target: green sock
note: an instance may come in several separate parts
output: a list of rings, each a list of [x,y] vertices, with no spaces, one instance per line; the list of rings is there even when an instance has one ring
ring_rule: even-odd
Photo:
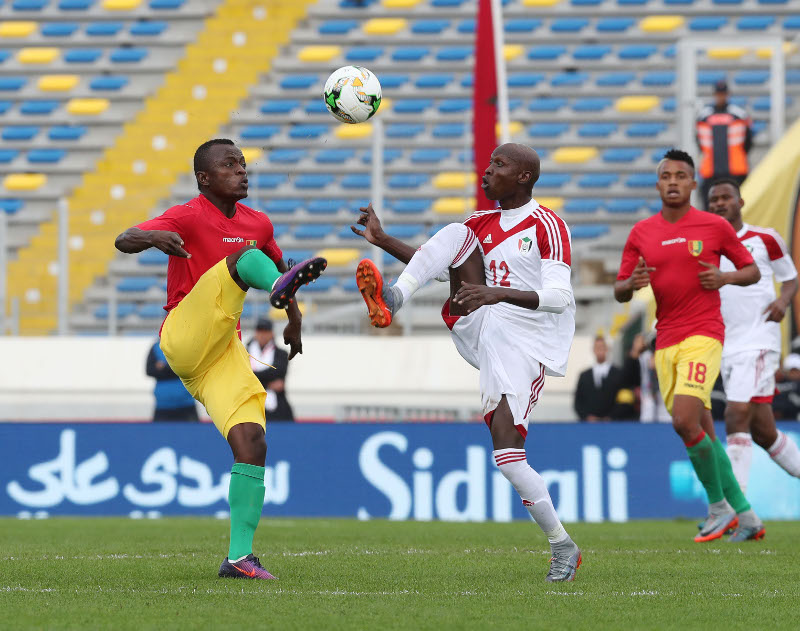
[[[229,490],[230,518],[230,544],[228,556],[229,561],[236,561],[252,553],[253,538],[261,516],[265,493],[264,479],[265,471],[264,467],[242,463],[235,463],[232,468]]]
[[[712,442],[706,433],[700,442],[690,447],[686,448],[691,462],[698,477],[705,489],[708,497],[709,505],[724,500],[720,476]]]
[[[261,251],[257,249],[250,249],[243,253],[239,258],[236,264],[236,270],[239,276],[248,286],[263,290],[270,291],[276,280],[282,275],[273,261]]]
[[[732,466],[728,455],[718,437],[713,443],[713,448],[720,476],[722,490],[725,498],[737,513],[741,513],[750,509],[751,507],[739,485],[732,470]]]

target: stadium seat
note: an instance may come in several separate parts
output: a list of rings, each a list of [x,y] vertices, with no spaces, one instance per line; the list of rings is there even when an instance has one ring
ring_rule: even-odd
[[[10,110],[13,105],[13,101],[0,101],[0,115],[4,114],[8,111]]]
[[[42,91],[70,91],[78,84],[80,79],[78,75],[42,75],[38,81],[38,89]]]
[[[435,138],[461,138],[465,132],[465,125],[462,123],[444,123],[433,126],[432,135]]]
[[[347,52],[345,56],[346,61],[351,62],[372,62],[383,54],[384,49],[380,47],[370,46],[352,46]]]
[[[431,0],[430,3],[432,7],[441,8],[447,8],[460,7],[465,0]]]
[[[611,106],[612,102],[612,98],[602,97],[589,97],[585,98],[579,98],[572,102],[571,109],[577,112],[600,112]]]
[[[676,75],[674,71],[670,70],[660,70],[658,71],[653,71],[645,73],[642,77],[641,81],[642,85],[650,87],[663,87],[672,85],[676,79]]]
[[[32,140],[39,132],[40,128],[37,126],[26,125],[24,126],[11,126],[3,128],[0,138],[5,141],[25,141]]]
[[[474,78],[472,74],[466,74],[461,77],[460,84],[462,88],[473,88]],[[510,85],[510,79],[509,82]]]
[[[316,154],[314,159],[317,164],[342,164],[351,159],[355,156],[355,150],[350,148],[338,148],[334,149],[327,149],[321,150]]]
[[[120,292],[144,292],[148,290],[152,287],[158,287],[161,283],[159,276],[127,276],[119,281],[116,286],[116,290]]]
[[[611,32],[620,33],[626,31],[636,23],[635,19],[631,17],[608,17],[599,19],[595,25],[595,29],[599,32]]]
[[[27,79],[24,77],[13,77],[7,76],[5,77],[0,77],[0,91],[17,91],[23,88],[27,82]]]
[[[116,76],[107,75],[93,78],[89,84],[90,89],[94,91],[116,91],[122,89],[129,83],[128,77],[116,75]]]
[[[567,18],[558,18],[553,20],[550,24],[550,30],[555,33],[578,33],[589,24],[588,18],[578,17],[571,17]]]
[[[17,61],[21,64],[34,64],[39,65],[50,64],[58,58],[61,52],[59,48],[51,47],[27,47],[19,50],[17,54]]]
[[[632,82],[635,78],[635,74],[632,72],[612,72],[610,73],[606,73],[598,76],[595,80],[596,85],[600,87],[623,87]]]
[[[460,113],[469,111],[472,106],[472,99],[460,98],[458,99],[447,99],[440,101],[437,109],[441,113]],[[509,109],[512,109],[509,103]]]
[[[645,113],[650,111],[657,107],[659,103],[659,98],[651,95],[630,95],[621,97],[616,101],[615,108],[618,112],[629,113]]]
[[[40,30],[41,35],[45,37],[71,37],[76,33],[79,27],[79,23],[69,22],[47,22],[49,23],[42,24]]]
[[[607,45],[599,45],[594,44],[590,45],[583,45],[576,47],[573,51],[573,58],[577,60],[599,60],[603,58],[611,52],[611,47]]]
[[[768,70],[756,69],[751,69],[749,70],[742,70],[734,74],[733,78],[733,82],[738,85],[764,85],[769,79],[770,74]]]
[[[311,173],[301,173],[293,178],[294,186],[299,189],[322,189],[333,183],[336,178],[333,174]]]
[[[139,254],[138,259],[139,264],[147,266],[152,265],[167,265],[169,258],[167,254],[155,248],[151,248],[144,251]]]
[[[646,206],[646,201],[638,198],[612,198],[606,205],[607,212],[622,214],[639,212],[638,211]]]
[[[710,48],[706,51],[709,58],[717,60],[737,60],[742,58],[749,52],[749,48],[742,47],[728,46],[726,47],[716,47]]]
[[[303,203],[297,199],[277,198],[279,199],[269,199],[260,206],[268,214],[281,214],[294,213],[298,211],[303,207]]]
[[[722,70],[698,70],[697,75],[699,85],[714,85],[718,81],[726,78],[726,73]]]
[[[794,68],[790,68],[786,70],[785,79],[787,84],[796,84],[800,83],[800,69]]]
[[[572,238],[577,240],[584,239],[591,239],[598,238],[608,233],[611,228],[605,224],[579,224],[572,227],[571,233]]]
[[[87,64],[94,63],[101,57],[103,53],[102,49],[86,48],[74,48],[68,50],[64,53],[63,60],[67,63],[80,63]]]
[[[615,173],[586,173],[579,177],[577,184],[581,188],[607,188],[618,182],[618,175]]]
[[[12,10],[17,11],[40,11],[48,5],[50,0],[13,0],[12,5]]]
[[[435,57],[436,61],[443,62],[461,62],[465,61],[473,54],[474,48],[471,46],[460,46],[456,47],[452,47],[442,48],[438,50]]]
[[[528,135],[535,138],[555,138],[565,133],[569,130],[569,124],[564,122],[545,122],[541,123],[535,123],[528,128]]]
[[[298,124],[291,127],[288,134],[291,139],[311,139],[318,138],[329,131],[329,126],[326,124]]]
[[[27,158],[28,162],[33,163],[45,163],[54,164],[60,162],[65,157],[67,152],[63,149],[51,148],[41,148],[39,149],[33,149],[28,153]]]
[[[533,60],[555,60],[566,53],[566,46],[562,45],[538,45],[529,49],[527,56],[528,59]]]
[[[298,226],[294,231],[293,235],[297,240],[323,239],[334,232],[334,226],[331,224],[306,224]]]
[[[337,138],[351,140],[359,139],[368,137],[371,133],[373,127],[368,123],[364,123],[356,125],[343,124],[336,127],[334,133]]]
[[[684,24],[684,17],[677,15],[651,15],[642,19],[639,23],[639,27],[643,32],[650,33],[664,33],[674,31]]]
[[[393,123],[385,127],[385,134],[387,138],[412,138],[418,135],[424,131],[425,126],[421,124],[417,124]]]
[[[120,33],[125,26],[122,22],[110,22],[94,22],[87,25],[85,32],[87,36],[98,37],[113,37]]]
[[[274,189],[279,187],[288,181],[288,176],[284,173],[258,173],[254,174],[250,174],[249,178],[251,186],[257,189]]]
[[[48,139],[56,141],[74,141],[78,140],[86,134],[88,130],[86,126],[74,125],[60,125],[58,126],[51,127],[48,133]]]
[[[94,0],[59,0],[58,9],[61,11],[84,11],[89,9],[94,4]]]
[[[383,18],[372,18],[365,21],[362,26],[364,33],[369,35],[382,36],[395,35],[406,27],[406,20],[402,18],[381,17]]]
[[[425,199],[416,198],[412,199],[396,199],[391,204],[391,209],[395,212],[401,214],[416,214],[423,213],[430,209],[434,202],[430,199]]]
[[[243,128],[240,132],[240,138],[248,140],[268,139],[280,132],[280,127],[276,125],[250,125]]]
[[[784,29],[788,29],[793,30],[800,29],[800,15],[790,15],[785,18],[783,25]]]
[[[110,102],[108,99],[100,98],[75,98],[68,101],[65,107],[67,112],[74,115],[87,116],[99,115],[108,109]]]
[[[475,33],[475,19],[467,19],[462,21],[458,24],[456,29],[458,33],[464,35],[471,34]]]
[[[316,75],[294,74],[290,74],[281,79],[280,83],[280,87],[285,90],[304,89],[310,88],[318,83],[318,78]]]
[[[308,100],[303,108],[303,110],[306,114],[311,115],[323,114],[325,115],[330,114],[325,104],[322,99],[315,99]]]
[[[403,152],[400,148],[390,147],[388,148],[384,148],[383,155],[384,163],[389,164],[398,159],[402,156]],[[372,160],[372,150],[367,150],[362,154],[361,159],[362,163],[371,164]]]
[[[607,149],[602,153],[602,159],[604,162],[619,163],[628,163],[633,162],[640,158],[643,154],[643,149],[636,147],[619,147]]]
[[[357,27],[359,23],[355,20],[329,20],[322,22],[318,28],[318,33],[322,35],[346,35],[353,29]]]
[[[595,158],[598,154],[597,148],[593,147],[560,147],[553,152],[551,159],[557,163],[568,163],[577,164],[587,162]]]
[[[748,15],[740,18],[736,24],[737,29],[741,31],[757,31],[769,29],[775,22],[775,16],[769,15]]]
[[[369,173],[347,173],[340,181],[340,187],[347,189],[356,189],[369,190],[371,185],[371,177]]]
[[[15,214],[24,207],[24,201],[19,199],[5,198],[0,199],[0,212],[4,212],[7,214]]]
[[[560,97],[539,97],[534,99],[528,104],[528,109],[533,112],[555,112],[567,106],[567,99]]]
[[[448,159],[451,154],[451,150],[444,148],[428,147],[421,149],[417,149],[411,152],[409,159],[410,163],[414,164],[421,163],[435,163],[442,162]]]
[[[583,85],[589,79],[589,74],[584,72],[572,72],[569,71],[558,73],[552,76],[550,82],[551,86],[556,87],[570,87]]]
[[[544,75],[541,73],[511,73],[508,77],[508,83],[509,87],[517,87],[521,88],[530,87],[534,87],[544,79]]]
[[[149,8],[155,10],[177,10],[181,8],[186,0],[151,0],[149,4]]]
[[[418,20],[412,23],[411,30],[412,34],[418,34],[435,35],[439,34],[450,26],[450,20],[434,19],[426,19],[424,20]]]
[[[564,210],[569,213],[586,213],[586,214],[599,212],[603,207],[603,200],[595,198],[570,198],[565,202]]]
[[[657,45],[647,44],[636,44],[624,46],[617,51],[618,59],[633,60],[643,60],[647,59],[656,53],[658,49]]]
[[[160,303],[146,303],[140,307],[136,313],[141,319],[162,319],[166,313]]]
[[[25,38],[33,34],[37,28],[37,23],[33,21],[4,21],[0,23],[0,37],[9,38]]]
[[[440,89],[444,88],[453,81],[453,75],[449,74],[435,74],[424,74],[418,77],[415,82],[415,86],[420,89]]]
[[[474,211],[474,200],[471,198],[457,197],[438,197],[433,206],[434,213],[438,214],[463,216],[468,212]]]
[[[390,236],[402,240],[410,239],[419,235],[424,234],[425,230],[424,226],[420,224],[389,224],[386,228],[386,233]]]
[[[549,173],[542,173],[536,185],[541,188],[559,188],[566,185],[570,181],[571,177],[570,173],[551,172]]]
[[[334,276],[322,276],[303,287],[303,293],[317,293],[329,291],[339,284],[339,279]]]
[[[0,149],[0,163],[6,164],[11,162],[18,156],[20,152],[16,149]]]
[[[325,63],[329,62],[333,59],[339,57],[341,53],[341,47],[333,45],[310,45],[303,48],[299,51],[297,57],[299,61],[309,63]]]
[[[667,130],[667,124],[663,122],[639,122],[629,125],[626,131],[626,135],[629,137],[651,137],[656,136]]]
[[[133,36],[137,37],[141,36],[146,37],[159,36],[167,29],[168,25],[166,21],[137,21],[130,26],[129,33]]]
[[[283,149],[278,149],[271,151],[268,158],[270,162],[293,164],[297,163],[308,155],[308,153],[305,149],[299,148],[285,148]]]
[[[133,315],[137,312],[136,304],[131,302],[122,302],[117,304],[116,311],[116,316],[121,319]],[[94,317],[103,320],[108,319],[109,315],[109,304],[102,304],[94,310]]]
[[[295,100],[274,100],[272,101],[267,101],[262,104],[259,110],[262,114],[288,114],[300,105],[300,102]]]
[[[286,224],[277,224],[273,223],[273,236],[276,240],[286,235],[290,232],[290,227]]]
[[[21,114],[28,115],[50,115],[59,105],[59,101],[26,101],[21,104],[19,110]]]
[[[508,33],[530,33],[539,28],[542,24],[542,20],[538,18],[512,18],[510,17],[505,20],[505,25],[504,30]]]
[[[429,178],[428,174],[416,172],[418,173],[399,173],[391,175],[387,181],[388,187],[391,188],[418,188],[428,182]]]
[[[399,47],[394,49],[391,56],[393,61],[419,62],[430,54],[430,48],[421,46],[414,46],[412,47]]]
[[[617,131],[618,127],[617,123],[611,122],[598,122],[594,123],[585,123],[580,126],[577,133],[579,137],[608,137]]]
[[[689,31],[717,31],[728,23],[728,18],[725,16],[718,15],[716,16],[700,16],[692,18],[689,22]]]
[[[634,173],[627,177],[625,184],[629,188],[646,188],[655,187],[658,178],[656,173]]]
[[[111,52],[109,58],[112,63],[136,63],[140,62],[148,56],[148,49],[140,47],[131,47],[129,48],[119,48]]]
[[[6,190],[13,191],[36,191],[45,185],[47,180],[46,175],[39,173],[13,173],[5,176],[3,184]]]
[[[335,214],[342,208],[342,204],[341,200],[329,198],[324,198],[322,199],[317,199],[311,200],[308,204],[307,209],[310,214]]]

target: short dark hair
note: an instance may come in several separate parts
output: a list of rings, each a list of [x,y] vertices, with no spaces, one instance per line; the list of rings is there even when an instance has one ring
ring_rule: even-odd
[[[208,155],[210,147],[217,145],[228,145],[235,146],[235,143],[229,139],[220,138],[218,139],[213,139],[205,142],[198,147],[194,155],[194,169],[195,173],[199,171],[205,171],[208,167]]]
[[[663,156],[663,160],[668,160],[681,161],[687,163],[692,169],[694,172],[695,166],[693,159],[690,154],[682,150],[676,148],[672,148],[667,150]]]
[[[709,193],[712,188],[718,185],[726,184],[732,186],[741,198],[741,191],[739,182],[735,179],[731,177],[727,176],[721,176],[712,180],[708,189]]]

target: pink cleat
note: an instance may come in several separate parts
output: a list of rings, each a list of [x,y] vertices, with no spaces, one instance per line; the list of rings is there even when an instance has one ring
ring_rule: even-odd
[[[251,553],[243,559],[232,563],[226,556],[220,567],[218,575],[224,578],[243,578],[267,580],[278,579],[261,566],[259,559]]]

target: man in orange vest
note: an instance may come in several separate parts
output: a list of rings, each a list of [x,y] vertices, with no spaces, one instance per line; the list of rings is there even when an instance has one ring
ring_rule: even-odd
[[[702,205],[706,208],[708,192],[715,179],[722,177],[731,177],[741,184],[749,173],[747,155],[752,146],[752,122],[744,108],[728,103],[728,86],[726,80],[720,80],[714,86],[714,103],[704,107],[701,111],[696,124],[697,142],[702,153],[702,157],[699,172],[703,180],[700,189]]]

